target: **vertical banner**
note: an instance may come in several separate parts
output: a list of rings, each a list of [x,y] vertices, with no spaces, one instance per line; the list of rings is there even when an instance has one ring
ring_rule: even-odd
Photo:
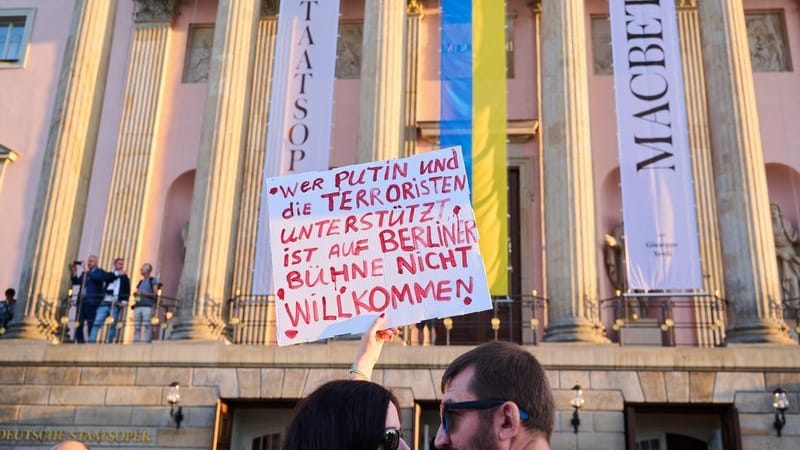
[[[464,162],[460,149],[455,147],[398,160],[373,162],[326,171],[291,175],[268,180],[270,229],[276,296],[277,341],[281,346],[317,340],[345,333],[361,333],[368,329],[378,314],[386,313],[388,327],[414,324],[426,319],[459,315],[491,309],[492,305],[478,243],[479,235],[473,214]]]
[[[629,288],[645,290],[677,290],[702,289],[702,284],[685,103],[676,12],[673,0],[614,0],[609,2],[610,10],[623,209]]]
[[[478,227],[483,238],[480,243],[492,295],[508,295],[508,250],[506,114],[505,2],[498,0],[442,0],[441,55],[441,147],[461,145],[467,174],[472,192],[472,201]]]
[[[327,0],[322,2],[303,0],[281,0],[279,12],[272,83],[264,175],[264,179],[287,174],[328,169],[332,126],[333,95],[339,16],[339,0]],[[268,197],[266,189],[262,187],[253,281],[253,294],[271,293],[270,256],[267,221],[268,217]]]

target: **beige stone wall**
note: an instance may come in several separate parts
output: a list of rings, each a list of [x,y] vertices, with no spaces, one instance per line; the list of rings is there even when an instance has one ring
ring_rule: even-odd
[[[216,399],[299,399],[327,380],[344,377],[357,344],[342,342],[284,348],[232,346],[215,343],[158,343],[147,346],[58,345],[5,341],[0,346],[0,448],[48,448],[53,442],[20,441],[16,444],[2,439],[6,430],[37,430],[73,432],[127,432],[148,433],[149,442],[127,442],[124,447],[207,449],[212,445]],[[623,406],[627,403],[733,403],[738,411],[744,449],[800,449],[800,397],[800,353],[775,346],[751,346],[720,349],[671,348],[628,348],[590,345],[546,344],[528,348],[545,364],[559,410],[553,449],[623,449],[625,436]],[[406,404],[416,401],[435,401],[440,397],[439,381],[446,364],[469,347],[432,347],[423,349],[390,345],[386,347],[374,379],[395,390]],[[773,419],[770,393],[778,386],[790,392],[791,405],[783,438],[777,438],[771,424]],[[181,403],[186,417],[180,430],[174,430],[165,396],[172,381],[181,382]],[[585,406],[581,413],[581,428],[577,435],[572,432],[569,402],[575,383],[584,387]],[[110,448],[107,442],[92,448]]]

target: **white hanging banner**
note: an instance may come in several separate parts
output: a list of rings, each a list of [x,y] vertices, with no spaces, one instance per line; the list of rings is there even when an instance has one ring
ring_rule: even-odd
[[[339,16],[339,0],[312,1],[304,0],[282,0],[280,4],[272,80],[264,178],[303,172],[327,170],[329,166],[332,124],[333,95]],[[267,193],[262,182],[261,198],[253,280],[253,294],[264,294],[272,292],[271,285]]]
[[[685,290],[702,288],[702,284],[685,103],[676,12],[673,0],[610,0],[610,10],[623,208],[629,289],[654,290]]]

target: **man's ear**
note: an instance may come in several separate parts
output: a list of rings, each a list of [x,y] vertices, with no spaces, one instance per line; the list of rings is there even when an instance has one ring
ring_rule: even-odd
[[[507,401],[497,409],[496,418],[496,427],[497,435],[500,440],[510,440],[519,434],[521,425],[519,410],[518,406],[513,402]]]

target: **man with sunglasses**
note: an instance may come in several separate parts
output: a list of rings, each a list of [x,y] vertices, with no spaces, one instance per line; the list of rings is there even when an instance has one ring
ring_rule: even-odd
[[[544,370],[535,358],[520,346],[505,342],[491,342],[479,346],[460,356],[449,365],[442,377],[442,389],[443,395],[440,411],[441,424],[435,438],[436,449],[499,450],[549,450],[549,443],[554,424],[555,407],[551,391]]]

